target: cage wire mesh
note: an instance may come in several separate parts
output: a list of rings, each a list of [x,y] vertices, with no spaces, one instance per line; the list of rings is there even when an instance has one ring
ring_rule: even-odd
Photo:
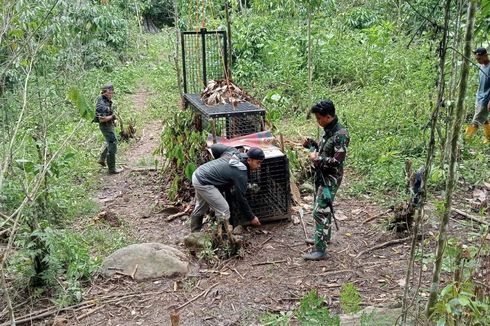
[[[279,155],[272,157],[266,157],[261,166],[260,170],[251,172],[248,181],[249,185],[246,196],[254,214],[263,222],[268,222],[290,218],[290,208],[291,202],[289,172],[288,161],[287,156],[278,151]],[[231,220],[233,225],[244,224],[248,222],[245,218],[235,198],[233,190],[227,194],[231,212]]]
[[[185,94],[184,98],[194,112],[194,124],[197,130],[206,130],[215,136],[227,138],[232,138],[262,131],[265,129],[265,109],[256,106],[248,102],[242,102],[234,106],[228,103],[214,106],[209,106],[205,105],[198,94]]]
[[[204,28],[197,32],[181,32],[181,39],[184,92],[193,94],[200,93],[205,87],[209,80],[225,79],[228,62],[226,36],[225,31],[208,31]]]

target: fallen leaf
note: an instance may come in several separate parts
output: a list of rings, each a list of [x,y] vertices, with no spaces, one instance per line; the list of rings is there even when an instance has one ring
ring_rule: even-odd
[[[358,215],[362,212],[364,211],[361,209],[355,209],[350,212],[354,215]]]
[[[405,278],[402,278],[397,281],[397,282],[400,286],[401,287],[405,287],[406,283],[406,282]]]
[[[342,211],[338,210],[335,214],[335,218],[339,221],[343,221],[348,219],[348,218],[345,214],[344,215]]]
[[[350,233],[345,233],[344,235],[348,237],[351,237],[353,235]]]

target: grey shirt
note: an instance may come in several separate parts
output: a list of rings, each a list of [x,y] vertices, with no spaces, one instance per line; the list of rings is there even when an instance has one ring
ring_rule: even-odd
[[[484,107],[486,107],[488,104],[490,96],[490,63],[486,64],[488,65],[481,65],[479,71],[479,86],[476,95],[476,102],[477,106]]]
[[[221,145],[212,145],[213,155],[218,158],[208,162],[198,167],[194,174],[198,181],[203,185],[213,185],[222,191],[234,187],[237,201],[244,216],[249,220],[253,219],[254,215],[245,196],[246,194],[248,178],[248,167],[238,153],[236,149]]]

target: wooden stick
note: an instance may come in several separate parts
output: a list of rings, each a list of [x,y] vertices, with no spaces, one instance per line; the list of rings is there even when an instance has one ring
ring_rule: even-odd
[[[84,318],[87,317],[92,314],[100,310],[105,307],[105,304],[102,305],[91,310],[86,313],[83,314],[77,317],[76,317],[78,321],[79,321]]]
[[[452,211],[468,219],[485,225],[490,226],[490,223],[486,221],[484,221],[476,217],[458,209],[452,208]]]
[[[271,236],[268,238],[259,245],[259,247],[263,247],[262,246],[273,238],[273,236]]]
[[[238,275],[243,281],[245,279],[238,271],[237,269],[233,268],[230,269],[233,270],[237,275],[238,273]]]
[[[211,289],[219,284],[220,283],[216,283],[208,288],[207,290],[203,291],[199,294],[193,298],[189,300],[183,304],[179,306],[174,310],[177,311],[178,311],[199,298],[208,294]]]
[[[287,278],[300,278],[312,276],[327,276],[342,273],[354,272],[350,269],[342,269],[344,270],[340,270],[328,271],[328,272],[312,274],[295,276],[289,277]]]
[[[156,171],[158,170],[154,167],[139,167],[134,168],[132,168],[131,167],[130,172],[149,172]]]
[[[166,221],[168,222],[172,221],[177,218],[183,216],[187,214],[187,212],[186,211],[182,211],[184,212],[180,212],[175,214],[169,215],[170,216],[166,217]]]
[[[301,223],[304,233],[305,239],[308,239],[308,237],[305,224],[303,217],[304,213],[303,208],[300,208],[299,214]]]
[[[284,138],[282,133],[279,134],[280,142],[280,147],[282,153],[283,151],[283,154],[285,150],[284,143]]]
[[[158,293],[164,293],[164,290],[159,292],[136,293],[126,294],[114,294],[101,297],[100,298],[87,300],[78,304],[59,309],[55,307],[49,308],[34,312],[28,315],[25,315],[15,320],[18,325],[36,320],[56,314],[62,312],[79,308],[84,309],[94,306],[96,301],[101,302],[106,299],[112,299],[102,302],[105,304],[128,298],[140,296],[160,294]],[[0,326],[10,326],[10,322],[5,322],[7,323],[0,324]]]
[[[133,270],[133,271],[130,276],[131,276],[131,277],[134,281],[134,278],[138,268],[138,264],[136,264]]]
[[[363,221],[362,224],[365,224],[378,218],[392,211],[391,207],[390,209],[389,209],[385,211],[368,218]]]
[[[360,252],[358,254],[355,258],[359,258],[362,255],[369,252],[389,246],[399,244],[405,242],[411,238],[410,236],[405,238],[388,241],[383,243],[367,249]]]
[[[280,260],[276,261],[272,261],[268,262],[270,261],[255,263],[251,265],[253,266],[266,265],[270,264],[274,264],[287,262],[287,260]]]

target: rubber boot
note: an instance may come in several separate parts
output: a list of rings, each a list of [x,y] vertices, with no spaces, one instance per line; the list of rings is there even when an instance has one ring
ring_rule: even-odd
[[[191,228],[191,232],[200,232],[202,228],[203,223],[203,217],[201,216],[191,216],[191,222],[190,224]]]
[[[489,124],[488,122],[483,125],[484,138],[483,143],[486,144],[490,143],[490,122]]]
[[[469,141],[474,135],[477,132],[478,126],[472,124],[468,126],[467,127],[465,131],[464,138],[467,141]]]
[[[313,260],[315,261],[324,259],[326,257],[326,253],[325,252],[315,248],[314,250],[309,253],[303,255],[303,259],[308,260]]]
[[[102,167],[105,167],[106,165],[107,154],[108,152],[107,146],[104,146],[104,150],[102,151],[100,156],[98,162]]]
[[[116,168],[116,164],[115,163],[116,161],[115,154],[113,154],[109,151],[107,155],[107,164],[109,172],[109,174],[118,174],[122,172],[124,170],[121,168]]]

